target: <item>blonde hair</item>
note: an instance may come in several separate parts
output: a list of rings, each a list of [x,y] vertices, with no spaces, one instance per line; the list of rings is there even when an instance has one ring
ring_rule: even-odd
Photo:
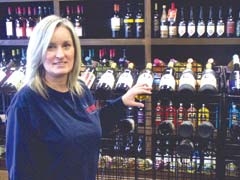
[[[82,88],[78,80],[78,76],[80,71],[81,61],[81,54],[80,41],[71,22],[68,20],[55,15],[50,15],[41,20],[36,26],[30,38],[27,50],[26,59],[27,57],[26,69],[25,84],[23,85],[28,85],[31,89],[38,93],[42,96],[47,99],[48,97],[45,81],[44,82],[45,70],[43,64],[48,46],[55,30],[59,26],[63,26],[67,28],[71,34],[73,41],[75,50],[74,63],[72,71],[69,74],[67,82],[67,86],[72,94],[82,95]]]

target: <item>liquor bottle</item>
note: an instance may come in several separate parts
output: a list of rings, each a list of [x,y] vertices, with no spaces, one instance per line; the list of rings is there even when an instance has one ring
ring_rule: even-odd
[[[22,10],[20,6],[18,6],[17,9],[17,16],[15,20],[16,36],[19,39],[25,38],[26,36],[26,21],[23,16],[22,14]]]
[[[157,130],[159,132],[157,133],[163,136],[172,135],[173,135],[175,131],[176,123],[176,110],[174,106],[173,105],[172,101],[169,101],[169,105],[165,108],[164,120],[160,123]]]
[[[199,93],[206,94],[214,94],[218,92],[218,87],[216,75],[215,71],[212,68],[212,64],[214,60],[211,58],[210,58],[207,63],[205,69],[202,74],[202,76],[200,82],[200,86],[198,90]]]
[[[179,82],[178,92],[183,95],[188,96],[193,96],[195,94],[196,90],[196,78],[194,72],[192,70],[192,64],[193,60],[192,59],[188,59],[188,61],[185,69],[182,73],[180,77]]]
[[[31,6],[29,6],[27,7],[27,11],[26,26],[26,37],[29,38],[30,38],[31,35],[34,28],[36,24],[36,23],[32,14],[32,10]]]
[[[143,38],[144,36],[144,18],[143,9],[143,5],[142,3],[138,3],[138,10],[135,17],[135,32],[136,38]]]
[[[236,54],[234,54],[233,57],[233,69],[231,73],[230,72],[229,83],[229,93],[233,95],[240,95],[240,63],[239,56]]]
[[[121,19],[119,14],[120,8],[119,4],[115,3],[114,6],[114,13],[112,17],[111,18],[111,24],[112,38],[118,38],[120,37],[121,27]]]
[[[154,4],[153,20],[153,37],[155,38],[159,38],[160,36],[160,22],[159,24],[160,20],[159,13],[158,3],[156,1]]]
[[[77,9],[75,18],[74,19],[74,25],[76,32],[78,36],[79,37],[83,37],[84,33],[83,30],[84,26],[83,28],[83,22],[82,11],[81,13],[82,8],[81,5],[77,5]]]
[[[162,13],[160,21],[160,37],[163,38],[168,38],[168,22],[167,18],[166,5],[162,5]]]
[[[43,7],[39,6],[38,5],[37,10],[36,23],[40,22],[44,17],[42,8]]]
[[[219,7],[218,18],[216,26],[216,31],[217,37],[224,37],[225,35],[225,21],[224,23],[223,16],[222,7]]]
[[[131,4],[129,3],[127,3],[126,7],[127,5],[127,8],[126,13],[124,17],[123,24],[124,22],[124,37],[127,38],[133,38],[134,36],[134,20],[131,8]]]
[[[192,38],[196,36],[196,26],[194,18],[194,13],[193,8],[191,5],[189,15],[189,19],[187,25],[187,34],[189,38]]]
[[[228,127],[230,130],[230,135],[232,139],[237,140],[239,141],[240,135],[240,114],[239,109],[238,109],[236,104],[233,102],[232,101],[231,106],[229,112],[229,123]]]
[[[213,8],[211,5],[209,8],[209,15],[207,25],[207,37],[210,38],[215,37],[215,24],[213,16]]]
[[[178,24],[178,37],[181,38],[185,38],[187,35],[187,27],[185,19],[184,9],[182,6],[180,9],[180,20]]]
[[[177,16],[177,8],[175,7],[175,3],[173,2],[171,3],[171,7],[168,11],[168,17],[169,29],[168,27],[169,32],[168,33],[170,38],[174,38],[177,37],[177,24],[176,20]]]
[[[134,108],[132,107],[127,107],[126,109],[126,113],[125,118],[121,119],[118,125],[120,132],[124,134],[133,132],[135,128],[135,122],[134,117],[135,119],[134,112]]]
[[[145,69],[142,70],[139,75],[137,79],[137,80],[136,84],[146,84],[146,86],[151,87],[152,87],[153,79],[152,67],[152,63],[147,63]],[[150,96],[145,94],[139,94],[141,95],[137,95],[136,98],[137,99],[141,101],[145,100]]]
[[[229,7],[227,20],[226,23],[226,36],[229,37],[234,37],[235,35],[235,21],[233,17],[233,11],[232,7]]]
[[[190,106],[187,110],[187,120],[191,122],[194,129],[196,129],[197,125],[197,110],[192,102],[191,104],[190,102]]]
[[[173,94],[176,88],[175,72],[174,67],[174,63],[173,61],[169,61],[169,62],[167,66],[162,75],[159,86],[159,92],[162,98],[167,98],[172,97]]]
[[[116,92],[122,94],[123,94],[129,90],[132,86],[134,83],[134,78],[133,71],[134,65],[133,63],[129,63],[127,68],[124,69],[124,70],[119,76],[116,82],[115,89]]]
[[[160,101],[158,101],[155,108],[155,123],[156,127],[158,127],[160,123],[164,120],[165,110],[164,106],[162,105]]]
[[[146,122],[144,121],[146,121],[145,117],[146,119],[145,114],[145,108],[143,107],[137,107],[137,118],[136,116],[137,120],[137,123],[138,127],[144,127]],[[145,103],[143,102],[145,101],[141,100],[142,103]]]
[[[236,37],[240,37],[240,11],[239,9],[238,16],[238,17],[236,21]]]
[[[114,86],[115,80],[115,73],[114,75],[116,68],[117,65],[114,61],[110,66],[110,68],[105,71],[101,76],[98,82],[97,83],[96,87],[95,92],[96,97],[103,99],[104,99],[108,98],[111,94],[112,90]]]
[[[200,38],[205,37],[206,33],[206,25],[204,19],[203,10],[203,6],[200,6],[199,13],[199,17],[197,25],[197,36]]]
[[[179,108],[177,110],[177,132],[180,137],[187,138],[191,137],[193,135],[194,129],[192,122],[193,121],[188,120],[188,117],[186,116],[190,114],[187,114],[191,112],[189,111],[194,109],[188,109],[188,112],[187,110],[183,105],[181,102],[179,105]]]
[[[202,104],[202,106],[198,111],[198,135],[202,138],[209,138],[213,135],[214,127],[212,123],[210,121],[210,113],[209,109],[204,105],[206,104]]]
[[[13,39],[15,36],[15,25],[12,9],[13,8],[9,6],[8,9],[8,13],[5,21],[6,31],[6,37],[10,39]]]
[[[65,12],[63,16],[65,16],[63,17],[67,19],[71,22],[73,22],[73,17],[72,19],[71,13],[70,6],[67,5],[65,8]]]

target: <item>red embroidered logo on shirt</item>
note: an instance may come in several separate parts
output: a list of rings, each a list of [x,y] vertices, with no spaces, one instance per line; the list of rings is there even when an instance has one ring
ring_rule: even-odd
[[[86,110],[89,114],[90,113],[96,110],[96,108],[95,104],[91,104],[93,105],[87,107]]]

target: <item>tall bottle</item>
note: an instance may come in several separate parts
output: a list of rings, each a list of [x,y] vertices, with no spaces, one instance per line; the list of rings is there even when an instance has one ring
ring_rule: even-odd
[[[196,24],[194,18],[194,13],[192,5],[190,8],[189,14],[189,18],[187,26],[187,33],[189,38],[192,38],[196,36]]]
[[[185,38],[187,35],[187,27],[185,19],[184,9],[182,6],[180,9],[180,20],[178,24],[178,37],[181,38]]]
[[[193,60],[192,59],[188,59],[188,61],[185,69],[182,73],[180,77],[179,82],[178,92],[184,95],[191,96],[195,94],[196,90],[196,77],[193,71],[192,70],[192,64]]]
[[[207,37],[210,38],[214,37],[215,35],[215,24],[213,16],[213,8],[211,5],[209,8],[209,15],[207,25]]]
[[[168,17],[169,29],[168,27],[169,32],[169,34],[168,32],[170,38],[174,38],[177,37],[177,24],[176,20],[177,16],[177,7],[176,9],[175,4],[173,1],[171,4],[171,7],[168,11]]]
[[[173,61],[169,61],[169,62],[166,69],[164,71],[162,76],[160,80],[159,88],[159,92],[163,98],[168,98],[172,96],[174,91],[175,91],[176,87],[175,72],[174,67],[174,63]]]
[[[83,21],[82,12],[81,13],[82,9],[81,5],[77,5],[77,9],[75,18],[74,19],[74,25],[76,32],[78,36],[78,37],[82,37],[84,36],[83,27],[84,29],[83,25]]]
[[[146,86],[151,87],[152,87],[153,81],[153,76],[154,78],[152,71],[152,63],[147,63],[145,69],[141,71],[137,79],[136,85],[137,84],[146,84]],[[140,101],[146,100],[149,96],[150,95],[143,94],[139,94],[141,95],[137,95],[136,98],[137,99]]]
[[[240,128],[240,114],[239,109],[238,109],[236,104],[233,101],[230,106],[229,113],[229,122],[228,127],[230,131],[230,135],[234,140],[238,140],[239,142],[240,134],[239,132]]]
[[[13,14],[12,7],[8,6],[10,7],[8,7],[7,16],[5,20],[6,32],[6,37],[10,39],[13,39],[15,36],[15,24]]]
[[[229,37],[234,37],[235,35],[235,21],[233,17],[233,11],[232,7],[229,7],[227,19],[226,24],[226,36]]]
[[[210,138],[213,134],[214,127],[212,123],[210,121],[210,112],[209,110],[204,103],[203,103],[201,108],[199,108],[198,113],[198,135],[202,138]]]
[[[197,26],[197,36],[200,38],[205,37],[206,33],[206,25],[204,19],[203,10],[203,6],[200,6],[199,12],[199,16]]]
[[[124,37],[127,38],[133,38],[134,36],[134,20],[131,8],[131,4],[129,3],[127,3],[126,7],[127,5],[127,8],[126,13],[124,17],[123,24],[124,22]]]
[[[72,18],[71,10],[69,5],[68,4],[65,8],[65,12],[63,16],[65,16],[63,17],[67,19],[71,22],[73,22],[73,16]]]
[[[124,70],[119,76],[116,82],[115,89],[116,92],[123,94],[127,91],[133,86],[134,82],[134,77],[135,75],[133,73],[134,64],[133,63],[129,63],[127,68],[125,69]]]
[[[236,37],[240,37],[240,11],[239,9],[238,16],[238,17],[236,21]]]
[[[142,3],[138,3],[138,10],[135,17],[135,32],[136,38],[143,38],[144,36],[144,18],[143,9],[143,5]]]
[[[112,17],[111,18],[111,24],[112,38],[118,38],[120,37],[121,27],[121,19],[119,14],[120,8],[119,4],[115,3],[114,6],[114,13]]]
[[[137,113],[137,115],[136,120],[137,118],[137,123],[138,127],[143,127],[147,124],[144,123],[146,123],[145,108],[146,107],[137,107],[137,111],[136,109]],[[145,101],[141,100],[142,103],[145,103],[143,102]]]
[[[225,35],[225,23],[223,19],[223,16],[222,7],[219,7],[218,16],[218,18],[216,26],[216,31],[217,37],[224,37]]]
[[[154,4],[153,20],[153,37],[157,38],[160,37],[160,22],[159,11],[158,4],[156,1]]]
[[[111,94],[115,83],[115,72],[117,65],[114,61],[110,66],[110,68],[105,71],[101,76],[96,86],[95,93],[98,98],[104,99],[108,98]]]
[[[160,101],[158,101],[155,108],[155,123],[156,127],[158,127],[160,123],[164,120],[165,113],[165,109],[163,105]]]
[[[163,38],[168,38],[168,23],[167,16],[166,5],[162,5],[162,13],[160,21],[160,37]]]
[[[230,75],[229,80],[229,93],[233,95],[240,95],[240,63],[239,56],[236,54],[234,54],[233,57],[233,69]]]
[[[214,60],[211,58],[210,58],[207,63],[205,69],[202,74],[202,76],[200,82],[200,86],[198,90],[199,93],[206,94],[214,94],[218,92],[218,87],[216,75],[215,71],[212,68],[212,64]]]
[[[32,13],[32,9],[31,6],[29,6],[27,7],[27,11],[26,26],[26,37],[29,38],[30,38],[31,35],[34,28],[36,24],[35,20]]]
[[[22,39],[20,38],[25,38],[26,36],[26,21],[22,14],[22,10],[20,6],[18,7],[17,8],[17,16],[15,20],[16,36],[17,38]]]

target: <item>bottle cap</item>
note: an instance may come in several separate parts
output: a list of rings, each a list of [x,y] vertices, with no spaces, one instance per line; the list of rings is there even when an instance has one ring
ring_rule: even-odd
[[[152,63],[147,63],[146,66],[147,69],[152,69]]]
[[[133,69],[134,67],[134,65],[131,61],[128,65],[129,70],[130,69]]]

